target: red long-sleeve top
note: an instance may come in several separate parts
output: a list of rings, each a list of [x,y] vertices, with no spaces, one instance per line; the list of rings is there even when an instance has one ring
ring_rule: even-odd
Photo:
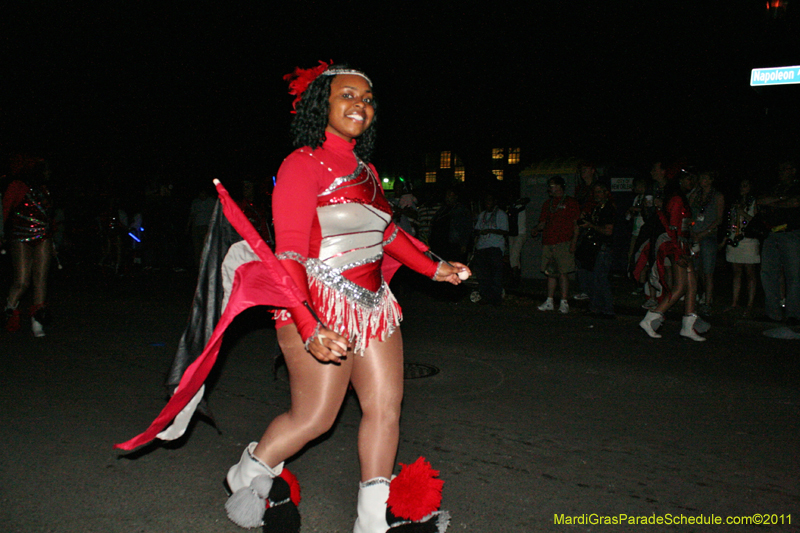
[[[676,195],[668,200],[664,213],[659,212],[659,216],[666,230],[669,240],[665,245],[664,253],[671,256],[676,259],[684,255],[689,253],[689,245],[691,214],[691,209],[681,196]]]
[[[339,257],[320,257],[320,251],[325,249],[322,236],[329,237],[333,230],[326,226],[336,225],[336,220],[332,220],[330,207],[357,204],[365,207],[364,216],[369,217],[371,225],[367,231],[338,234],[339,246],[361,257],[370,256],[370,262],[360,261],[342,267],[341,275],[368,291],[376,292],[382,287],[381,259],[384,252],[416,271],[429,277],[434,277],[438,265],[419,250],[391,221],[391,208],[385,198],[377,173],[372,165],[361,167],[353,151],[355,143],[330,134],[323,145],[316,149],[306,147],[296,150],[285,159],[279,170],[273,195],[273,208],[276,242],[276,254],[297,285],[306,295],[320,317],[318,297],[309,290],[309,277],[303,259],[317,259],[323,262],[335,262]],[[316,319],[303,307],[288,309],[304,341],[312,335],[316,326]],[[374,233],[370,246],[359,248],[366,233]],[[360,168],[364,169],[359,179],[345,180]],[[349,238],[354,244],[352,250],[346,245]],[[338,332],[347,335],[352,332]]]

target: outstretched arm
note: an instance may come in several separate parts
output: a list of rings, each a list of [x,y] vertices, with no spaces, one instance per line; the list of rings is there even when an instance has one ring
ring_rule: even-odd
[[[437,262],[429,258],[420,248],[416,246],[405,232],[392,223],[389,226],[384,234],[384,251],[393,258],[417,272],[436,281],[446,281],[456,285],[460,283],[462,279],[466,279],[472,274],[467,266],[456,262]]]

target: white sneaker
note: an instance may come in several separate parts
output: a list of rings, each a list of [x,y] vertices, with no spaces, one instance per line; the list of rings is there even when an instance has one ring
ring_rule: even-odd
[[[578,293],[573,296],[573,299],[579,301],[584,300],[588,300],[589,298],[588,294],[586,293]]]
[[[560,303],[559,310],[560,313],[564,314],[568,314],[569,312],[569,306],[566,300],[562,299]]]
[[[539,311],[553,311],[554,309],[553,299],[552,298],[548,298],[544,303],[538,306]]]
[[[31,324],[32,330],[34,337],[40,338],[45,336],[45,333],[42,324],[33,317],[31,317]]]

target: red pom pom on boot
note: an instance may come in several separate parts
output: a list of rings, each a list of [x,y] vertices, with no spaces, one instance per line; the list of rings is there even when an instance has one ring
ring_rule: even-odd
[[[450,520],[449,512],[440,510],[444,480],[438,479],[439,471],[433,469],[430,463],[421,457],[409,465],[401,465],[402,469],[398,475],[391,481],[389,495],[387,502],[387,520],[390,526],[389,533],[443,533],[447,530]]]
[[[438,479],[438,474],[424,458],[420,457],[417,461],[410,465],[401,465],[401,471],[391,482],[385,478],[376,478],[360,484],[358,500],[358,516],[353,533],[445,533],[450,521],[450,516],[448,512],[440,510],[443,481]]]

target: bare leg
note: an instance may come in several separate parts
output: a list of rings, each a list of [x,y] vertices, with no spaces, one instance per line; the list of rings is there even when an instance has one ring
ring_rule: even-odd
[[[666,313],[673,305],[679,301],[682,296],[686,295],[685,301],[688,308],[690,298],[695,294],[690,295],[688,289],[688,280],[687,269],[679,266],[674,261],[671,268],[672,274],[672,278],[674,285],[669,299],[664,299],[654,310],[654,312],[662,313]],[[693,291],[696,295],[696,283]],[[694,302],[692,302],[692,307],[694,306]]]
[[[737,307],[741,290],[741,286],[743,265],[739,263],[732,263],[733,272],[732,289],[732,303],[731,308]]]
[[[269,426],[256,447],[254,455],[272,468],[298,452],[310,441],[328,431],[333,425],[347,390],[355,357],[352,353],[339,365],[321,363],[305,350],[302,340],[294,324],[277,329],[277,337],[289,371],[291,395],[291,406],[289,411],[276,417]]]
[[[756,264],[745,264],[744,267],[747,278],[748,297],[748,301],[747,306],[748,310],[752,309],[754,302],[756,292],[757,288],[756,273]]]
[[[569,279],[567,274],[559,274],[559,279],[561,291],[561,297],[562,301],[568,300],[569,288]],[[550,278],[553,279],[555,278]]]
[[[372,341],[362,357],[354,356],[352,382],[358,397],[362,412],[362,417],[359,429],[358,448],[361,467],[361,481],[365,481],[378,477],[390,478],[393,470],[399,439],[399,425],[403,391],[403,345],[400,330],[398,329],[384,342]]]
[[[34,291],[33,300],[33,305],[40,305],[46,303],[48,277],[53,251],[52,241],[48,239],[36,244],[32,251],[33,258],[32,265],[32,281]]]
[[[33,255],[31,246],[25,243],[17,242],[11,242],[10,249],[14,273],[14,279],[8,297],[7,305],[15,308],[30,285],[32,270]]]
[[[661,286],[672,287],[673,287],[675,281],[673,278],[673,269],[674,265],[671,265],[671,267],[665,270],[665,279]],[[674,263],[674,260],[672,260],[671,263]]]
[[[547,276],[547,298],[553,299],[557,284],[557,278],[553,276]]]

